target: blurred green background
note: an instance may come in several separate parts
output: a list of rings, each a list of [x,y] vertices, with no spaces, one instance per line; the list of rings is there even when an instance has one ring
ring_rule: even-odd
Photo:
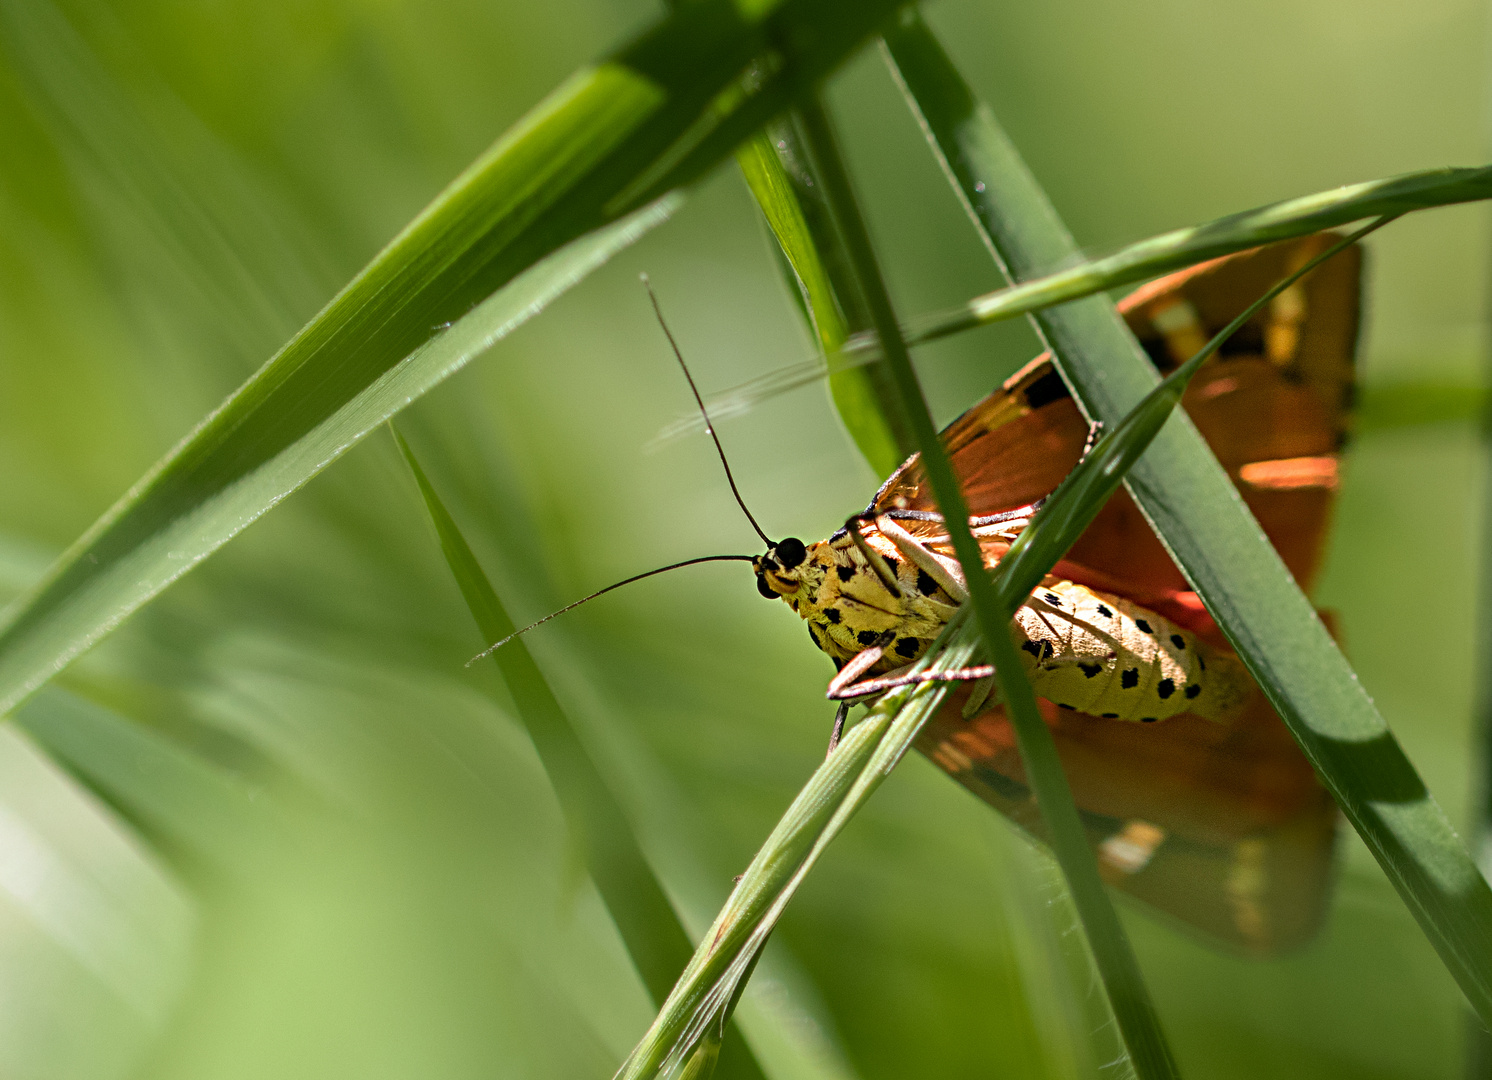
[[[607,1077],[641,1032],[653,1010],[565,834],[548,784],[493,672],[462,666],[481,645],[390,440],[379,433],[297,494],[77,664],[0,732],[0,1077]],[[12,596],[313,313],[466,163],[575,67],[660,14],[648,4],[571,0],[532,5],[420,0],[0,0],[0,585]],[[941,0],[927,13],[1088,250],[1337,183],[1487,159],[1488,31],[1484,5],[1296,2],[1020,5]],[[702,387],[718,390],[811,355],[745,186],[729,167],[699,188],[679,215],[405,414],[400,423],[520,620],[654,564],[757,547],[701,437],[648,446],[691,403],[635,279],[647,270]],[[742,1007],[742,1023],[773,1079],[1123,1075],[1051,869],[992,814],[918,758],[903,766],[826,858],[790,910]],[[1484,379],[1487,212],[1466,206],[1406,218],[1370,241],[1362,432],[1352,452],[1322,604],[1339,610],[1349,655],[1453,821],[1468,822],[1473,781],[1472,713],[1480,453],[1473,413]],[[711,565],[632,587],[535,632],[529,642],[630,813],[660,874],[697,933],[823,752],[828,665],[781,605],[763,604],[742,569]],[[1128,920],[1184,1073],[1208,1077],[1459,1076],[1464,1021],[1458,992],[1361,843],[1346,836],[1331,924],[1315,945],[1279,962],[1223,957],[1133,911]],[[999,284],[872,48],[841,74],[831,94],[901,311],[941,309]],[[816,388],[781,397],[721,428],[747,500],[773,535],[824,536],[877,485]],[[1035,351],[1025,327],[1003,325],[924,348],[918,362],[941,419],[950,419]]]

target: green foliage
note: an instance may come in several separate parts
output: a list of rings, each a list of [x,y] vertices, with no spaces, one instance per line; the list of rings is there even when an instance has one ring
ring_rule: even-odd
[[[394,411],[506,607],[522,620],[650,565],[752,545],[703,443],[635,452],[688,399],[633,281],[649,269],[703,386],[727,386],[828,348],[803,335],[738,176],[715,164],[845,57],[854,63],[826,86],[898,311],[938,311],[999,284],[883,73],[862,50],[890,6],[701,4],[656,25],[657,11],[574,0],[537,8],[470,4],[198,4],[13,0],[0,8],[0,471],[0,590],[26,600],[0,644],[5,701],[25,699],[0,741],[1,1073],[29,1077],[610,1075],[650,1022],[649,993],[586,858],[510,686],[492,666],[462,667],[480,643],[398,454],[366,433]],[[1481,156],[1476,13],[1346,12],[1326,3],[1188,12],[986,8],[951,0],[930,10],[965,75],[990,99],[1080,241],[1094,251],[1297,193]],[[1120,1052],[1051,863],[914,755],[832,810],[842,829],[781,917],[735,1012],[762,1070],[771,1077],[1090,1076]],[[744,574],[698,568],[614,595],[533,634],[533,657],[684,927],[697,940],[823,750],[827,669],[791,619],[759,601]],[[1322,601],[1341,610],[1349,656],[1452,818],[1465,801],[1470,625],[1467,512],[1482,217],[1476,208],[1411,215],[1374,246],[1377,274],[1364,415]],[[1303,955],[1263,964],[1218,955],[1144,916],[1120,909],[1184,1075],[1444,1076],[1456,1071],[1462,999],[1365,847],[1350,838],[1329,929]],[[823,402],[805,396],[760,407],[722,432],[749,501],[773,533],[826,534],[875,487]],[[939,419],[954,415],[1035,349],[1012,323],[920,348],[921,380]]]

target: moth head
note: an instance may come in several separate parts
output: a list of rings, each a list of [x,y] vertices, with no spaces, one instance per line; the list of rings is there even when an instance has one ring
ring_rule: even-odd
[[[800,539],[790,537],[777,542],[768,549],[767,553],[752,560],[759,593],[765,598],[775,599],[795,593],[801,585],[797,571],[803,564],[807,556],[807,548]]]

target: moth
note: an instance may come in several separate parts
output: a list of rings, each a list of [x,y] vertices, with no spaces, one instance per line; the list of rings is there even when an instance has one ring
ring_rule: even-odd
[[[1329,900],[1337,809],[1313,770],[1126,492],[1121,489],[1017,614],[1012,627],[1106,880],[1163,913],[1241,951],[1268,955],[1302,945],[1318,930]],[[1309,592],[1320,566],[1352,410],[1362,254],[1354,245],[1292,285],[1230,339],[1194,379],[1182,403],[1301,587]],[[752,561],[760,594],[789,604],[841,671],[830,691],[871,687],[922,655],[963,599],[961,572],[915,455],[884,483],[864,512],[829,539],[810,545],[786,538]],[[993,567],[1040,503],[1078,462],[1091,430],[1049,357],[1042,355],[957,419],[942,433],[987,563]],[[1298,269],[1337,238],[1324,234],[1223,257],[1153,282],[1122,301],[1120,311],[1160,372],[1173,370],[1272,284]],[[952,777],[1038,838],[1044,833],[1009,722],[985,678],[954,693],[919,738],[919,749]]]
[[[1126,492],[1121,488],[1016,614],[1011,627],[1106,881],[1172,919],[1242,952],[1269,955],[1301,946],[1317,933],[1329,900],[1338,810],[1300,750]],[[1354,244],[1301,277],[1244,325],[1194,377],[1181,402],[1298,583],[1309,593],[1321,563],[1353,406],[1362,256]],[[906,461],[844,529],[822,542],[771,541],[746,506],[682,355],[653,296],[652,304],[703,416],[737,503],[767,547],[765,555],[710,555],[624,578],[492,644],[477,660],[538,625],[622,586],[688,565],[724,561],[751,562],[761,596],[787,603],[838,668],[829,696],[845,700],[879,690],[925,652],[966,596],[961,572],[916,455]],[[987,565],[994,566],[1037,509],[1080,459],[1093,432],[1049,357],[1043,354],[958,418],[942,434]],[[1339,238],[1325,232],[1205,262],[1140,288],[1118,307],[1160,373],[1176,369],[1275,283],[1299,270]],[[1045,834],[1010,725],[985,676],[965,682],[921,733],[917,747],[939,767],[1038,839]]]

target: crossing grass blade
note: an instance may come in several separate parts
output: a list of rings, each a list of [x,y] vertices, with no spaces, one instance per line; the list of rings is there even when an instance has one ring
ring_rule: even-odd
[[[1125,484],[1402,897],[1483,1022],[1492,1023],[1492,892],[1341,654],[1184,413],[1173,415],[1156,437],[1149,453],[1133,467]],[[977,101],[927,27],[914,14],[904,18],[886,41],[897,71],[957,191],[995,254],[1017,282],[1074,256],[1077,248],[988,108]],[[1155,370],[1106,299],[1091,297],[1037,314],[1067,380],[1091,416],[1114,424],[1157,384]],[[1254,224],[1202,227],[1198,236],[1247,235],[1248,245],[1294,233],[1271,231],[1270,220],[1307,231],[1373,212],[1394,214],[1418,207],[1487,196],[1487,171],[1468,170],[1386,182],[1371,192],[1296,201],[1297,211],[1254,212]],[[1149,246],[1150,255],[1128,261],[1156,273],[1173,265],[1156,254],[1166,246],[1185,247],[1185,237]],[[1218,254],[1218,248],[1191,244],[1191,254]]]
[[[1069,236],[1065,245],[1041,245],[1039,229],[1007,222],[1012,234],[1026,237],[1041,251],[1032,258],[1026,279],[1005,289],[975,297],[956,309],[914,316],[902,326],[903,341],[913,347],[992,323],[1031,314],[1223,255],[1357,221],[1492,198],[1492,168],[1437,169],[1341,187],[1231,215],[1142,240],[1102,259],[1081,261]],[[717,420],[746,412],[778,395],[828,377],[828,369],[822,358],[790,365],[719,393],[706,402],[711,416]],[[963,124],[955,137],[964,140],[948,150],[951,169],[972,173],[980,156],[1004,154],[988,132]],[[877,336],[858,332],[845,341],[836,362],[840,368],[876,364],[883,360]],[[1432,415],[1465,415],[1476,406],[1478,392],[1447,388],[1422,407]],[[667,425],[658,436],[662,441],[700,429],[698,418],[689,417]],[[985,234],[990,230],[980,207],[986,199],[968,201]],[[887,37],[903,55],[909,50],[907,35]],[[1002,240],[990,249],[997,261],[1006,262]],[[1067,261],[1076,264],[1049,275],[1046,271]]]
[[[620,248],[663,219],[677,200],[670,193],[698,178],[871,35],[894,8],[889,0],[783,0],[750,4],[707,0],[685,6],[615,53],[571,77],[466,170],[272,359],[140,481],[68,551],[37,586],[8,610],[0,627],[0,711],[8,710],[137,609],[403,407],[529,317]]]
[[[849,262],[814,174],[815,170],[801,141],[793,116],[774,124],[744,144],[737,156],[742,172],[770,228],[822,354],[834,408],[876,475],[889,475],[914,449],[883,365],[839,364],[840,351],[852,333],[869,328],[869,317],[849,270]]]
[[[919,317],[905,332],[909,343],[918,344],[1151,278],[1213,258],[1276,241],[1302,236],[1361,220],[1492,198],[1492,166],[1476,168],[1442,168],[1354,184],[1233,214],[1209,222],[1172,231],[1132,244],[1113,254],[1033,278],[971,300],[956,310]],[[971,131],[967,154],[978,153],[980,137]],[[1059,263],[1076,257],[1075,248]],[[865,340],[849,347],[869,347]]]
[[[1105,891],[1051,735],[1040,716],[1029,684],[1017,674],[1020,666],[1009,637],[1010,618],[1026,594],[1002,597],[984,566],[981,548],[969,529],[967,506],[916,376],[851,185],[838,154],[830,119],[823,110],[804,108],[805,128],[821,169],[821,177],[851,256],[892,376],[902,397],[902,408],[918,444],[923,469],[945,521],[969,589],[969,604],[989,660],[995,665],[1017,733],[1022,758],[1076,906],[1103,985],[1132,1062],[1141,1080],[1168,1080],[1179,1075],[1132,948]]]

